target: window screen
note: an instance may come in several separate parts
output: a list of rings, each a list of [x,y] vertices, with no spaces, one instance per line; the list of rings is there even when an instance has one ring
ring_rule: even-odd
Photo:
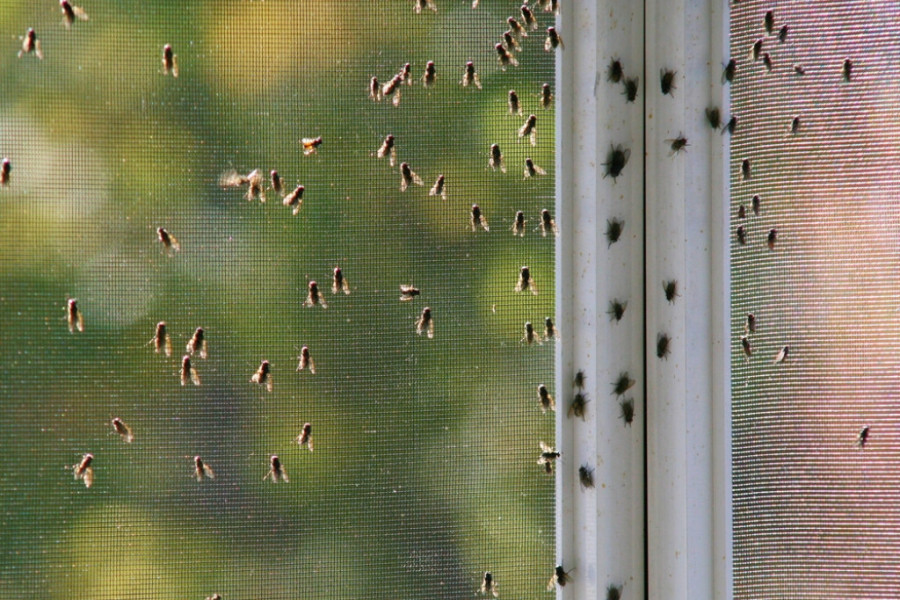
[[[521,36],[504,71],[497,48],[512,16],[524,23],[518,4],[503,1],[435,0],[417,13],[415,0],[371,2],[290,1],[100,2],[87,0],[67,18],[55,1],[0,3],[0,154],[12,167],[0,194],[0,323],[0,597],[182,598],[465,598],[477,595],[484,571],[491,571],[502,598],[541,596],[554,567],[554,478],[538,462],[541,441],[554,446],[553,412],[542,413],[537,388],[544,383],[554,395],[554,339],[544,340],[545,318],[554,316],[554,231],[541,227],[542,209],[554,220],[554,104],[542,102],[542,85],[554,93],[554,53],[543,49],[554,15],[532,4],[538,27]],[[481,84],[460,85],[470,60]],[[397,161],[377,153],[392,134]],[[501,150],[504,165],[488,166],[493,143]],[[307,422],[315,447],[297,443]],[[509,90],[516,90],[522,112],[509,110]],[[415,174],[401,192],[402,162]],[[436,66],[432,86],[423,79],[428,60]],[[521,129],[536,115],[536,140]],[[336,267],[348,286],[331,290]],[[524,342],[526,321],[534,324],[533,343]],[[269,180],[273,168],[283,180],[281,192]],[[412,71],[384,90],[408,62]],[[43,57],[26,38],[33,27]],[[156,325],[165,322],[171,355]],[[419,290],[401,302],[401,285]],[[486,221],[472,225],[473,204]],[[304,195],[284,205],[300,184]],[[201,327],[204,340],[187,348]],[[429,195],[441,175],[444,188]]]
[[[896,466],[898,449],[896,328],[900,317],[896,271],[897,177],[895,68],[898,60],[896,4],[887,2],[733,2],[731,56],[737,61],[732,108],[738,119],[732,145],[732,320],[735,598],[896,598],[900,592]]]

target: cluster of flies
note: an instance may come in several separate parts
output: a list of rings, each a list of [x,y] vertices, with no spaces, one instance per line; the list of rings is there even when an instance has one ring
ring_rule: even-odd
[[[511,16],[507,19],[508,29],[502,33],[502,41],[495,44],[500,70],[520,66],[515,54],[520,51],[529,31],[537,31],[538,23],[533,11],[526,3],[520,7],[522,22]],[[377,102],[390,96],[393,106],[399,105],[401,84],[413,85],[410,77],[411,67],[408,63],[382,87],[374,75],[369,82],[369,98]],[[542,335],[530,321],[525,323],[521,342],[529,345],[559,339],[559,333],[550,317],[546,317]],[[552,474],[560,452],[542,440],[537,464],[546,474]],[[538,287],[528,266],[522,266],[514,289],[516,293],[528,291],[537,296]],[[528,139],[532,147],[537,145],[537,116],[530,113],[518,131],[519,139]],[[499,144],[494,143],[489,148],[488,166],[493,171],[507,172],[506,162]],[[470,213],[470,226],[472,231],[490,231],[487,219],[478,204],[473,204]],[[473,62],[469,60],[465,65],[460,85],[482,89],[480,78]],[[411,184],[424,185],[423,181],[405,162],[400,164],[401,180],[400,191],[406,191]],[[388,157],[392,168],[396,163],[396,143],[393,135],[388,135],[377,152],[378,159]],[[558,235],[557,226],[549,211],[542,209],[538,228],[543,236]],[[547,587],[550,592],[556,585],[565,586],[572,578],[562,565],[556,565]],[[558,48],[563,49],[565,44],[554,26],[549,26],[543,49],[550,52]],[[499,587],[490,571],[484,573],[479,593],[499,597]],[[537,387],[541,411],[555,411],[555,401],[543,383]],[[507,101],[510,116],[524,116],[519,96],[515,90],[508,90]],[[526,230],[525,211],[517,211],[510,229],[515,236],[524,237]],[[546,171],[530,158],[525,158],[524,179],[546,175]],[[436,69],[433,61],[428,61],[421,79],[424,87],[435,85]],[[549,85],[544,83],[540,95],[540,106],[546,110],[554,99]],[[414,9],[417,14],[425,10],[438,11],[434,0],[415,0]],[[440,174],[430,192],[431,196],[439,195],[445,200],[444,175]],[[542,0],[535,5],[555,15],[558,11],[557,0]],[[423,313],[416,330],[421,334],[426,317],[433,327],[429,313]],[[611,243],[618,239],[621,230],[611,238]],[[473,0],[472,9],[477,8],[479,0]]]
[[[202,359],[208,358],[208,345],[204,328],[198,327],[187,342],[179,373],[182,387],[190,382],[197,386],[201,384],[199,375],[192,361],[192,357],[196,356]],[[157,324],[153,338],[149,342],[156,353],[164,353],[168,358],[172,353],[172,343],[167,324],[161,321]],[[93,466],[94,454],[86,453],[79,462],[71,467],[76,480],[81,480],[89,489],[94,482]],[[84,331],[84,319],[75,299],[69,299],[67,303],[67,317],[70,331]],[[273,454],[270,458],[270,469],[264,478],[276,483],[290,481],[278,456]],[[199,455],[193,457],[193,477],[198,481],[216,478],[213,469]],[[119,417],[114,417],[111,422],[112,427],[125,443],[132,443],[135,438],[132,428]],[[252,382],[264,385],[271,391],[271,380],[269,364],[265,359],[251,379]],[[314,451],[314,443],[311,435],[312,427],[310,423],[305,423],[295,441],[301,447],[305,446],[310,451]],[[315,374],[315,365],[306,346],[302,347],[297,371],[307,370]]]
[[[260,169],[253,169],[246,176],[230,169],[219,178],[219,185],[224,188],[246,188],[245,199],[265,203],[267,192],[276,194],[296,215],[301,211],[305,186],[298,185],[289,191],[277,170],[271,170],[267,181]],[[510,16],[501,42],[495,45],[501,69],[520,64],[514,53],[521,51],[524,39],[539,26],[531,7],[524,3],[520,8],[522,23]],[[194,358],[208,358],[208,343],[204,328],[198,327],[187,341],[178,374],[181,385],[202,385]],[[370,79],[369,96],[376,103],[389,97],[394,106],[399,106],[402,85],[414,85],[409,62],[382,87],[375,76]],[[550,317],[546,317],[542,335],[527,321],[522,342],[528,344],[559,339],[559,333]],[[171,357],[172,342],[166,321],[159,321],[150,342],[155,352]],[[71,468],[75,478],[90,488],[94,483],[93,454],[87,453]],[[65,305],[69,332],[85,332],[85,320],[76,298],[70,298]],[[43,50],[34,28],[29,28],[22,40],[19,57],[30,55],[43,60]],[[169,258],[181,251],[181,242],[163,226],[156,229],[157,239]],[[271,392],[273,388],[272,369],[270,362],[264,359],[249,380]],[[541,440],[538,463],[544,472],[552,474],[555,461],[561,453]],[[272,455],[269,460],[269,469],[263,479],[276,483],[290,481],[280,457]],[[179,76],[178,58],[170,44],[165,44],[162,53],[162,72],[175,78]],[[87,12],[66,0],[59,0],[67,29],[77,20],[88,20]],[[611,65],[609,77],[613,82],[623,81],[629,103],[636,97],[638,79],[625,79],[619,63],[617,69]],[[584,418],[586,400],[583,392],[584,376],[580,371],[575,383],[578,390],[568,414]],[[192,458],[192,477],[199,482],[216,477],[212,467],[198,455]],[[433,339],[435,327],[431,309],[425,306],[416,322],[416,332]],[[401,162],[399,168],[401,176],[400,191],[406,191],[411,186],[425,184],[407,162]],[[539,293],[528,266],[522,266],[513,291]],[[376,153],[377,158],[387,158],[392,168],[397,163],[397,149],[394,135],[388,135]],[[518,137],[528,139],[532,146],[537,145],[537,116],[531,113],[518,131]],[[310,280],[304,306],[328,308],[316,282]],[[133,429],[119,417],[111,419],[112,430],[127,444],[135,440]],[[543,236],[559,234],[556,224],[548,209],[542,209],[538,228]],[[340,267],[334,267],[331,293],[350,294],[350,286]],[[460,85],[481,89],[481,83],[472,61],[465,65]],[[505,160],[498,144],[491,144],[488,165],[492,170],[506,172]],[[487,220],[478,205],[473,204],[470,215],[470,229],[489,231]],[[564,42],[554,26],[549,26],[544,44],[546,52],[564,48]],[[297,371],[317,372],[308,346],[302,346]],[[295,443],[313,452],[312,425],[305,422]],[[619,150],[620,156],[614,156],[607,166],[610,176],[617,177],[627,161],[627,151]],[[547,587],[563,586],[571,580],[570,572],[557,565]],[[485,572],[480,590],[481,594],[498,596],[498,586],[490,572]],[[428,89],[436,83],[437,71],[433,61],[427,61],[421,80]],[[546,171],[530,158],[525,158],[524,179],[546,175]],[[538,387],[541,409],[555,411],[555,402],[544,384]],[[314,154],[323,142],[322,137],[300,139],[305,157]],[[526,219],[523,211],[517,211],[510,229],[516,236],[524,237]],[[510,90],[507,99],[510,115],[524,116],[516,90]],[[10,185],[12,166],[9,157],[0,162],[0,186]],[[439,174],[429,194],[447,200],[444,174]],[[414,285],[400,285],[400,301],[411,301],[421,293]],[[609,221],[607,235],[611,244],[619,239],[624,222]],[[553,97],[549,84],[542,84],[539,105],[545,109],[550,107]],[[559,7],[557,0],[540,0],[534,7],[556,15]],[[593,487],[593,469],[585,465],[579,469],[582,486]],[[633,402],[629,399],[621,403],[623,417],[629,425],[633,417]],[[425,9],[438,11],[433,0],[416,0],[414,8],[417,13]],[[626,383],[615,384],[622,394],[635,383],[626,376]],[[626,304],[615,304],[612,310],[620,320]],[[608,597],[617,599],[622,587],[610,586]],[[205,600],[221,600],[219,593]],[[471,8],[477,8],[479,0],[474,0]]]
[[[748,362],[754,354],[752,336],[757,332],[757,316],[753,313],[747,313],[745,320],[743,332],[740,338],[740,346]],[[754,62],[761,61],[767,73],[773,71],[773,62],[770,53],[765,51],[767,41],[766,37],[760,37],[753,42],[749,55],[750,60]],[[763,22],[765,33],[769,36],[775,36],[778,45],[785,43],[788,38],[789,27],[786,23],[776,31],[775,14],[771,9],[764,13]],[[738,207],[737,216],[739,223],[735,230],[735,237],[738,244],[744,247],[748,242],[748,234],[744,222],[749,216],[746,206],[742,202]],[[752,165],[749,157],[741,160],[741,181],[748,182],[753,179]],[[775,251],[779,233],[777,228],[773,227],[767,231],[765,243],[769,251]],[[783,345],[778,351],[772,361],[773,365],[783,363],[789,356],[791,349],[789,345]],[[852,61],[848,58],[843,61],[841,68],[841,77],[844,82],[850,82],[852,74]],[[757,218],[761,212],[761,196],[755,193],[750,200],[750,213]],[[789,129],[790,134],[796,134],[800,131],[801,119],[798,115],[791,119]],[[805,70],[801,64],[793,64],[793,73],[797,76],[805,76]],[[729,62],[730,69],[729,82],[733,76],[735,69],[735,60]],[[860,448],[865,444],[865,437],[860,432]]]
[[[774,63],[767,45],[771,41],[765,36],[774,37],[777,46],[787,41],[790,28],[787,23],[776,29],[776,18],[773,10],[767,10],[763,17],[763,26],[766,34],[754,40],[750,48],[749,59],[754,63],[760,62],[768,74],[774,70]],[[748,362],[754,353],[751,337],[757,331],[757,319],[754,313],[748,313],[745,319],[743,333],[740,338],[741,348]],[[737,243],[741,246],[748,245],[747,230],[743,223],[748,217],[748,210],[742,202],[738,207],[737,217],[740,224],[736,227],[735,236]],[[852,58],[846,57],[840,63],[840,80],[844,83],[852,82],[854,75],[854,64]],[[861,449],[865,447],[869,439],[870,429],[869,425],[864,425],[856,434],[856,445]],[[746,182],[752,180],[752,167],[750,159],[746,158],[741,161],[741,179]],[[768,230],[765,242],[769,251],[775,250],[779,230],[773,227]],[[790,136],[798,134],[802,126],[802,118],[797,115],[792,117],[787,128]],[[783,345],[776,354],[772,362],[776,364],[783,363],[789,356],[791,349],[789,345]],[[761,211],[761,199],[759,194],[753,194],[750,203],[750,211],[753,216],[759,216]],[[807,73],[803,64],[794,63],[791,70],[794,76],[801,77]],[[728,81],[732,80],[735,70],[735,62],[733,58],[728,64],[723,79],[727,76]]]

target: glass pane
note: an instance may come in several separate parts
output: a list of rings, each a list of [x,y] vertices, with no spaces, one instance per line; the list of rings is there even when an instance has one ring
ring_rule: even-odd
[[[894,333],[898,325],[897,233],[898,149],[896,66],[900,56],[895,2],[742,2],[732,4],[732,56],[738,62],[733,87],[733,111],[738,119],[732,147],[733,365],[735,598],[896,598],[900,592],[898,489],[896,483],[897,454],[900,449],[896,395],[899,357]]]
[[[519,5],[504,1],[436,0],[437,10],[414,11],[415,2],[83,1],[88,21],[73,13],[70,27],[56,6],[22,0],[0,3],[0,27],[7,41],[0,56],[0,157],[8,157],[13,170],[0,195],[0,445],[5,455],[0,477],[0,597],[223,598],[471,598],[491,570],[504,598],[533,597],[544,592],[554,561],[554,483],[537,463],[540,441],[554,442],[553,417],[539,408],[538,384],[553,388],[553,342],[523,344],[525,321],[544,333],[544,318],[554,314],[554,235],[541,235],[541,209],[554,216],[554,108],[541,106],[541,84],[554,82],[554,56],[542,47],[553,16],[534,6],[538,27],[512,52],[520,64],[502,70],[495,47]],[[409,62],[412,75],[380,102],[369,98],[370,79],[387,84]],[[43,55],[16,54],[29,27],[34,27]],[[203,328],[208,357],[197,343],[187,369],[182,358],[197,328]],[[466,61],[473,61],[483,89],[461,86]],[[376,155],[388,135],[394,135],[397,164]],[[499,144],[508,171],[488,167],[491,144]],[[152,341],[161,320],[172,343],[171,355]],[[531,113],[536,114],[536,146],[519,133]],[[401,192],[401,162],[422,178]],[[272,455],[277,455],[290,482],[273,484]],[[491,230],[470,225],[472,204],[478,204]],[[303,184],[302,205],[284,206],[282,197]],[[297,445],[304,423],[310,423],[315,448]],[[508,90],[517,92],[524,114],[509,115]],[[525,264],[537,288],[517,293]],[[177,58],[178,78],[163,62],[166,43]],[[348,292],[332,290],[334,268],[340,267]],[[427,61],[435,61],[436,79],[428,88],[423,80]],[[549,174],[524,177],[526,157]],[[524,212],[523,237],[511,231],[516,211]],[[304,346],[316,367],[297,371]],[[316,281],[321,301],[308,307],[310,281]],[[415,286],[421,293],[401,302],[401,285]],[[428,193],[443,174],[446,198]],[[283,178],[283,192],[272,190],[272,168]],[[302,137],[323,140],[304,155]],[[435,327],[419,324],[427,306]],[[268,360],[272,387],[259,369]],[[248,175],[259,169],[260,191]]]

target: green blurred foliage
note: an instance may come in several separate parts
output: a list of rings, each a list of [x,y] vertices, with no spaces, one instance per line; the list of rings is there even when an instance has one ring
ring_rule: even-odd
[[[416,15],[410,1],[83,1],[90,18],[65,29],[56,1],[0,0],[0,154],[13,162],[11,186],[0,189],[0,435],[5,467],[0,472],[0,598],[43,597],[274,597],[460,598],[475,595],[483,570],[493,570],[505,598],[541,594],[553,565],[553,481],[536,466],[539,440],[553,440],[553,418],[539,411],[535,387],[553,382],[553,344],[521,345],[525,320],[539,327],[554,310],[554,240],[537,232],[541,208],[553,210],[554,118],[538,105],[541,83],[553,80],[553,56],[543,52],[541,30],[525,39],[520,67],[501,72],[493,49],[517,3],[437,0],[440,12]],[[265,204],[243,200],[244,189],[220,189],[219,175],[229,170],[278,169],[288,189],[304,184],[304,205],[297,217],[269,190]],[[203,385],[179,385],[181,349],[198,325],[206,329],[211,356],[193,360]],[[399,107],[367,98],[369,77],[385,82],[409,61],[415,85],[403,88]],[[398,153],[426,182],[401,194],[399,171],[373,155],[388,132],[396,136]],[[538,146],[516,136],[525,118],[509,116],[505,97],[516,88],[526,113],[538,114]],[[72,478],[71,467],[87,451],[95,454],[95,484],[90,490]],[[147,344],[158,321],[166,320],[175,350],[168,359]],[[63,310],[68,297],[78,298],[87,331],[70,335]],[[271,453],[281,456],[292,482],[281,486],[263,481]],[[46,58],[16,55],[27,27],[36,29]],[[262,358],[273,363],[274,392],[249,383]],[[163,76],[160,49],[169,42],[178,56],[180,78]],[[425,305],[435,314],[436,338],[415,335],[415,322]],[[330,307],[303,308],[308,280],[317,279]],[[529,265],[541,294],[513,292],[521,265]],[[474,60],[485,89],[463,89],[459,84],[466,60]],[[183,249],[170,258],[155,239],[161,225],[177,236]],[[194,454],[216,469],[217,479],[199,483],[191,477]],[[472,233],[468,223],[471,204],[480,204],[492,231]],[[500,143],[509,172],[492,172],[487,165],[489,145]],[[295,372],[300,345],[310,346],[318,373]],[[117,415],[135,430],[134,444],[123,443],[108,424]],[[331,295],[330,277],[339,264],[353,293]],[[293,443],[306,421],[313,423],[314,454]],[[428,90],[419,81],[428,59],[437,64],[438,83]],[[525,156],[548,170],[548,177],[522,179]],[[400,303],[398,286],[412,282],[423,291],[414,302]],[[516,210],[525,211],[528,222],[524,239],[509,232]],[[427,195],[438,174],[446,175],[448,201]],[[303,157],[300,137],[324,137],[318,153]]]

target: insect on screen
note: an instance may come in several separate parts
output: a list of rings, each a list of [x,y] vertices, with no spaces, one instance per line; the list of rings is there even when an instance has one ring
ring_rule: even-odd
[[[732,323],[735,598],[897,598],[899,593],[900,513],[896,474],[900,437],[896,399],[900,361],[894,333],[900,325],[897,270],[898,177],[896,68],[900,55],[895,2],[732,2],[732,57],[737,62],[731,91],[737,124],[732,140]]]
[[[0,4],[0,155],[8,161],[0,190],[0,483],[0,597],[387,598],[539,597],[554,572],[554,424],[552,408],[543,413],[539,385],[554,390],[554,261],[554,57],[562,48],[550,2],[531,3],[533,26],[519,6],[504,1],[410,0],[385,2],[275,1],[62,2],[22,0]]]

